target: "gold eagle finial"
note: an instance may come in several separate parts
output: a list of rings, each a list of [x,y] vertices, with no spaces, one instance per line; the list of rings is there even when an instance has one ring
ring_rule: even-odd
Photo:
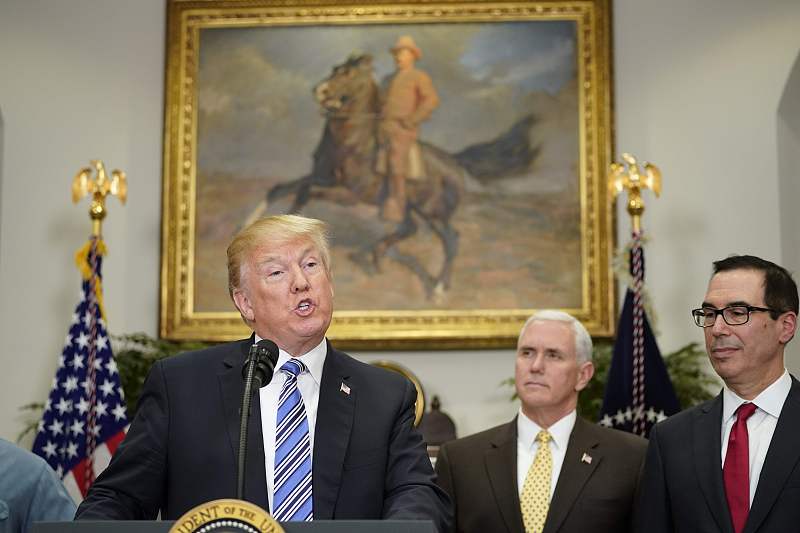
[[[644,210],[644,203],[642,199],[642,189],[651,189],[658,198],[660,196],[662,183],[661,172],[654,164],[644,162],[644,174],[640,170],[639,165],[635,157],[627,152],[622,154],[623,163],[614,162],[610,165],[608,186],[609,198],[612,200],[624,191],[628,190],[628,212],[632,218],[633,231],[639,232],[641,227],[641,216]]]
[[[125,172],[117,169],[113,170],[110,180],[107,174],[102,160],[91,160],[91,166],[80,169],[72,181],[72,199],[75,204],[85,196],[91,195],[90,217],[93,222],[93,234],[99,237],[101,224],[106,215],[105,200],[107,195],[117,196],[124,206],[127,196],[127,180]],[[96,172],[96,177],[92,178],[92,169]]]

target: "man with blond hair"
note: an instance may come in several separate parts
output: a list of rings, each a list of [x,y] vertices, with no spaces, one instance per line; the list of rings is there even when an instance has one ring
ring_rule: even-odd
[[[391,49],[396,65],[396,71],[384,80],[382,90],[382,106],[379,133],[381,148],[378,161],[378,171],[387,175],[384,201],[382,207],[382,215],[385,220],[398,222],[404,219],[406,211],[406,180],[410,178],[422,178],[424,173],[420,156],[412,157],[413,153],[419,154],[419,149],[416,144],[420,123],[428,119],[439,103],[438,95],[428,74],[416,68],[415,64],[422,56],[422,52],[411,36],[404,35],[399,37],[396,43]]]
[[[155,362],[146,383],[130,431],[105,472],[98,478],[78,512],[78,518],[143,520],[160,516],[173,519],[204,501],[234,496],[240,401],[243,393],[242,367],[251,346],[264,338],[274,341],[280,351],[272,380],[260,390],[250,419],[245,499],[271,511],[278,521],[349,519],[432,520],[440,532],[449,530],[452,510],[447,496],[437,487],[423,440],[413,425],[416,388],[404,377],[360,362],[333,348],[324,336],[332,320],[333,294],[329,246],[324,222],[292,215],[262,218],[239,232],[228,248],[229,292],[242,318],[254,332],[249,338]]]
[[[455,512],[455,531],[459,533],[586,533],[623,533],[631,530],[633,505],[646,444],[640,437],[596,425],[576,415],[578,394],[593,378],[592,341],[584,326],[569,314],[559,311],[539,311],[528,319],[519,336],[515,362],[515,385],[521,404],[517,417],[509,423],[443,445],[437,458],[438,482],[452,498]]]

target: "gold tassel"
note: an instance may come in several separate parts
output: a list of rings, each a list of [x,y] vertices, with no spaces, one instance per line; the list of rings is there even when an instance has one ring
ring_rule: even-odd
[[[75,262],[82,276],[82,280],[88,280],[92,274],[92,269],[89,263],[89,256],[93,240],[89,239],[75,254]],[[101,317],[104,321],[106,317],[103,300],[102,281],[98,275],[95,285],[95,293],[100,311]],[[97,239],[97,253],[98,257],[106,256],[107,250],[104,241],[101,239]]]

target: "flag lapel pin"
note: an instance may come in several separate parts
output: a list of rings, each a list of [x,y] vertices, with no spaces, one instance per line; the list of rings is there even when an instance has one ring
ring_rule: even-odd
[[[584,452],[581,458],[581,462],[591,465],[592,461],[592,457],[588,454]]]
[[[346,394],[346,395],[350,395],[351,390],[349,386],[343,382],[342,382],[340,387],[340,391]]]

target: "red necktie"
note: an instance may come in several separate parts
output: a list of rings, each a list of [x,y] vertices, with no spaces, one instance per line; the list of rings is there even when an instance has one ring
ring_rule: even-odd
[[[735,533],[740,533],[744,528],[749,511],[749,444],[747,424],[747,420],[756,411],[756,405],[751,403],[743,403],[737,410],[737,416],[730,433],[727,451],[723,469],[723,476],[726,496]]]

